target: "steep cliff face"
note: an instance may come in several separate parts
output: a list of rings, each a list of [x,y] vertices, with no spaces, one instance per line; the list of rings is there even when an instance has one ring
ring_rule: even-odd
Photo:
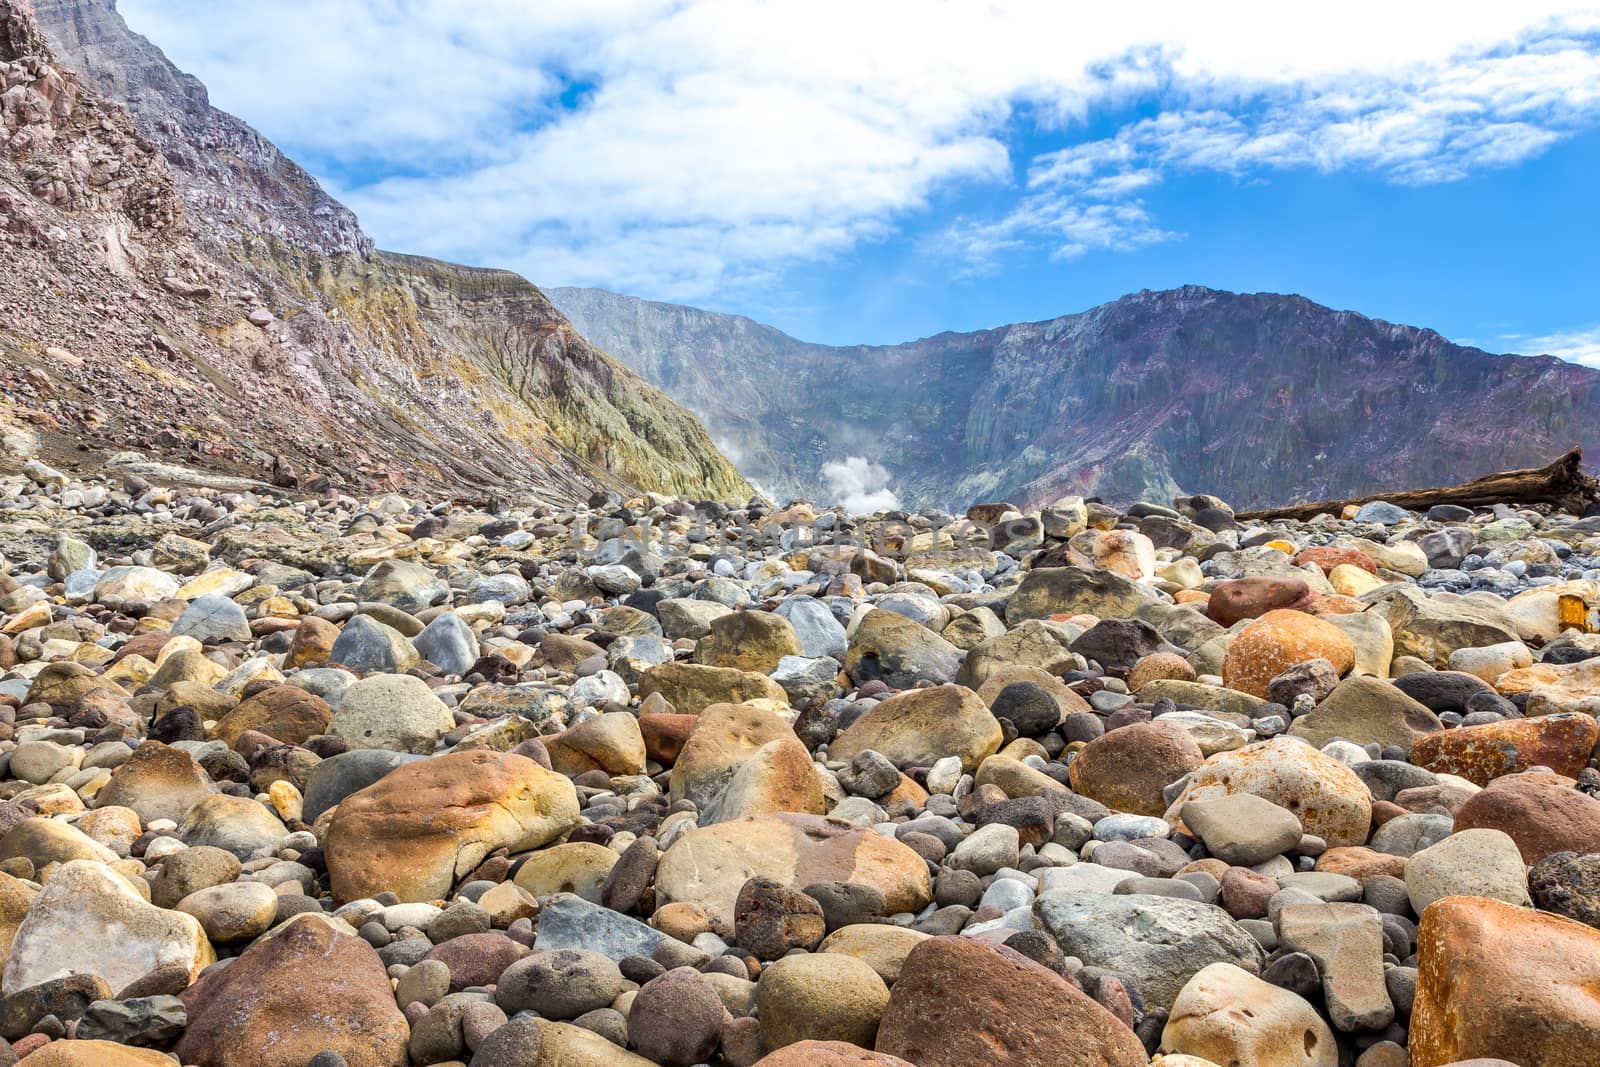
[[[818,495],[821,463],[856,454],[886,466],[904,503],[960,507],[983,497],[1035,502],[1070,492],[1093,493],[1115,502],[1168,498],[1181,490],[1215,492],[1244,507],[1448,483],[1497,469],[1543,463],[1575,444],[1600,447],[1600,373],[1547,357],[1501,356],[1450,343],[1436,333],[1325,308],[1299,296],[1230,293],[1189,287],[1134,294],[1076,315],[965,334],[949,333],[898,346],[842,348],[808,344],[746,319],[644,301],[591,289],[552,289],[549,294],[580,331],[696,411],[749,477],[781,494]]]
[[[255,130],[210,106],[203,85],[176,70],[152,44],[129,31],[109,0],[0,0],[0,385],[4,464],[35,453],[68,466],[94,467],[121,450],[251,478],[363,490],[397,488],[471,496],[526,493],[563,503],[603,486],[730,498],[749,490],[691,415],[583,339],[536,288],[517,276],[376,251],[352,214]]]

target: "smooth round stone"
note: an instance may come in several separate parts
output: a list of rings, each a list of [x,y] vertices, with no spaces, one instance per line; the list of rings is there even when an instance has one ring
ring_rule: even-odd
[[[1034,892],[1026,883],[1010,878],[997,878],[984,893],[979,903],[979,908],[993,908],[1003,913],[1007,913],[1015,909],[1029,907],[1034,901]]]
[[[1413,911],[1420,916],[1432,902],[1447,896],[1461,895],[1492,898],[1522,906],[1531,906],[1526,868],[1515,841],[1501,830],[1482,828],[1462,830],[1410,856],[1405,868],[1405,882]]]
[[[235,882],[201,889],[183,898],[175,909],[195,917],[213,942],[229,943],[247,940],[266,932],[276,921],[279,898],[270,886],[259,882]]]
[[[449,992],[451,981],[451,972],[446,964],[438,960],[424,959],[408,969],[398,980],[395,993],[397,1003],[403,1008],[415,1002],[430,1007],[445,997]]]
[[[1164,819],[1152,816],[1144,816],[1125,813],[1117,813],[1102,818],[1094,824],[1093,838],[1102,841],[1130,841],[1150,837],[1164,838],[1171,830]]]

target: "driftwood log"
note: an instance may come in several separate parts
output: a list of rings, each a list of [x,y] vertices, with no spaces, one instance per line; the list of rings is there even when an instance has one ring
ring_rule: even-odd
[[[1574,514],[1580,514],[1600,496],[1600,481],[1582,473],[1582,449],[1574,448],[1547,466],[1499,472],[1460,484],[1429,489],[1384,493],[1348,499],[1299,504],[1240,513],[1237,518],[1248,520],[1308,520],[1319,514],[1328,513],[1337,516],[1347,507],[1381,500],[1414,511],[1424,511],[1437,505],[1452,504],[1468,507],[1484,507],[1498,503],[1551,505]]]

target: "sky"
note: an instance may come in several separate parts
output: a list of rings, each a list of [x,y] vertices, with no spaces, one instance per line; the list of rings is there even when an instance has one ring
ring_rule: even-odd
[[[1600,365],[1600,2],[1083,3],[1055,0],[271,0],[119,0],[125,19],[208,85],[214,103],[254,124],[355,210],[381,247],[518,271],[540,286],[584,285],[753,316],[809,341],[887,343],[1075,312],[1131,291],[1192,283],[1233,290],[1290,292],[1497,351],[1543,352]]]

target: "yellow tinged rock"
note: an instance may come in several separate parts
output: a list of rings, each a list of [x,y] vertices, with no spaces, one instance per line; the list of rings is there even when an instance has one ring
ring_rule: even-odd
[[[536,898],[544,898],[560,893],[573,893],[591,903],[600,903],[601,891],[610,872],[620,858],[619,854],[608,847],[592,842],[572,842],[553,846],[532,854],[519,867],[513,883]]]

